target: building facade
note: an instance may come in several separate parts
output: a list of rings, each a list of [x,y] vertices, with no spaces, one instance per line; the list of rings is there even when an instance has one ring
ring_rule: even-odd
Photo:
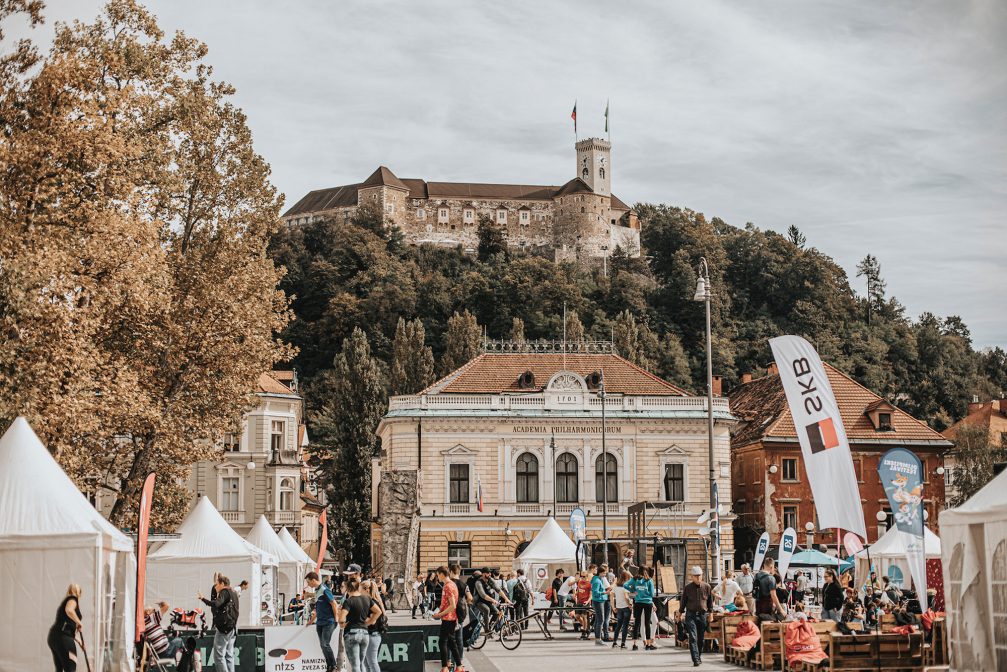
[[[974,397],[972,402],[968,404],[966,417],[944,430],[941,434],[950,441],[955,441],[956,435],[960,427],[967,425],[982,427],[989,433],[991,446],[1001,447],[1000,460],[1007,460],[1007,399],[997,399],[986,402],[979,402],[978,397]],[[957,498],[958,492],[954,485],[957,450],[950,450],[946,456],[945,461],[945,484],[948,499],[953,501]]]
[[[399,177],[382,165],[361,183],[313,191],[303,197],[282,216],[288,224],[306,223],[324,217],[350,219],[361,205],[369,203],[383,213],[387,221],[401,229],[409,243],[460,247],[474,252],[478,244],[477,232],[480,219],[485,216],[507,232],[508,245],[558,260],[602,258],[611,255],[618,247],[631,256],[640,255],[639,224],[635,212],[611,192],[611,144],[606,140],[591,138],[576,142],[576,169],[574,177],[559,186],[438,182]]]
[[[662,517],[653,521],[646,534],[698,540],[696,518],[709,507],[709,479],[706,398],[694,397],[610,352],[568,354],[541,352],[485,352],[418,395],[391,397],[388,411],[377,430],[381,443],[380,458],[375,461],[372,535],[373,557],[386,574],[401,575],[455,561],[466,567],[509,567],[551,514],[568,530],[570,512],[579,507],[586,512],[589,539],[603,539],[603,508],[607,493],[608,539],[627,536],[629,506],[642,501],[670,503]],[[715,470],[719,489],[730,493],[729,430],[734,421],[725,398],[715,398]],[[602,449],[602,374],[605,388],[605,453]],[[729,522],[722,543],[728,558],[733,546]],[[609,557],[617,557],[626,549],[614,544],[608,548]]]
[[[807,523],[812,523],[813,544],[835,547],[837,541],[835,529],[819,529],[812,494],[804,468],[801,450],[780,377],[774,364],[763,378],[752,380],[749,374],[729,395],[732,412],[740,419],[731,440],[736,547],[740,550],[736,562],[750,561],[756,541],[763,531],[769,531],[775,544],[786,527],[793,527],[802,542],[806,541]],[[943,455],[953,445],[937,432],[891,404],[830,365],[824,366],[837,402],[849,442],[861,494],[861,500],[870,542],[876,541],[892,525],[893,518],[877,469],[881,455],[891,448],[902,447],[915,453],[924,465],[924,502],[930,528],[937,531],[937,515],[944,505]],[[878,523],[878,511],[886,512],[886,522]]]
[[[240,432],[223,437],[221,459],[200,461],[194,464],[187,484],[195,503],[204,493],[238,534],[245,537],[260,515],[264,515],[275,528],[287,527],[305,549],[318,549],[318,520],[322,507],[311,488],[304,459],[308,438],[303,420],[303,405],[296,374],[291,371],[271,371],[260,376],[257,388],[258,405],[242,417]]]

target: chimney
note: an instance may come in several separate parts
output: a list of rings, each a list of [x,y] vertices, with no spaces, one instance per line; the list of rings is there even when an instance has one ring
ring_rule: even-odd
[[[722,376],[713,375],[712,378],[712,387],[713,395],[718,397],[722,395]]]
[[[767,375],[774,376],[778,375],[778,369],[777,365],[774,360],[767,368]]]
[[[752,380],[752,374],[749,372],[747,372],[742,374],[741,381],[742,384],[746,384],[751,382]]]

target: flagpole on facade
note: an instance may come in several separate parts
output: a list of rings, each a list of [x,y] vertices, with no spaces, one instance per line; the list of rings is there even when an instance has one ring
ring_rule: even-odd
[[[604,370],[602,366],[600,373],[600,387],[599,394],[601,398],[602,412],[602,450],[603,472],[603,542],[605,562],[608,563],[608,533],[607,518],[608,492],[607,483],[608,469],[606,436],[607,432],[606,397],[604,378]]]

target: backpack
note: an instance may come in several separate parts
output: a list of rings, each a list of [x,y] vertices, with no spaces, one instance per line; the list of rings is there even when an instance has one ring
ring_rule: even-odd
[[[230,598],[223,607],[219,615],[220,623],[214,622],[218,630],[224,633],[228,633],[235,630],[239,616],[239,596],[233,589],[228,588],[224,589],[230,594]]]
[[[459,586],[459,596],[456,603],[456,616],[459,623],[463,623],[467,615],[467,603],[466,599],[467,591],[467,587],[459,580],[454,582],[458,588]]]
[[[752,595],[755,601],[757,602],[765,597],[762,593],[762,585],[764,577],[769,576],[768,573],[759,571],[754,578]]]
[[[523,602],[527,600],[528,596],[526,588],[521,581],[517,581],[513,588],[513,598],[514,602]]]

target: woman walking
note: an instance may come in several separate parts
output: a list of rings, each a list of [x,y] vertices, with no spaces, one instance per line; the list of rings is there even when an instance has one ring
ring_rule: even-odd
[[[381,612],[380,608],[370,596],[361,592],[360,579],[356,576],[349,576],[346,581],[346,598],[339,610],[339,623],[344,633],[343,640],[351,672],[366,672],[364,661],[370,637],[368,629],[378,618]],[[333,672],[334,667],[326,672]]]
[[[634,627],[632,637],[633,642],[632,650],[638,650],[637,640],[640,636],[641,626],[645,623],[643,640],[644,639],[645,650],[655,650],[652,621],[653,601],[656,589],[650,568],[642,567],[638,578],[633,579],[625,585],[633,598]]]
[[[367,593],[374,604],[380,609],[380,613],[372,624],[368,628],[369,640],[364,659],[364,669],[368,672],[380,672],[378,657],[383,634],[387,631],[387,617],[385,608],[382,598],[379,580],[371,580],[366,582]]]
[[[48,632],[47,643],[51,651],[56,672],[76,672],[77,652],[75,641],[75,636],[77,632],[82,630],[82,618],[79,603],[82,588],[77,584],[70,584],[57,612],[55,621]]]
[[[616,648],[619,644],[620,631],[622,637],[621,648],[625,650],[631,617],[632,602],[625,584],[633,578],[628,571],[622,570],[612,590],[614,601],[616,621],[612,647]]]

